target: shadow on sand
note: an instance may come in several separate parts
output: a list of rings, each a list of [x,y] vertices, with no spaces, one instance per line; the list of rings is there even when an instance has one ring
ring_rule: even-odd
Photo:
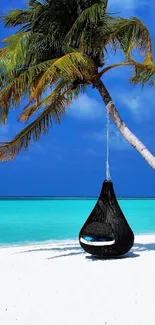
[[[135,258],[139,257],[140,255],[135,253],[131,251],[126,254],[121,256],[104,259],[105,258],[99,258],[89,255],[91,256],[86,256],[86,259],[89,261],[93,261],[93,262],[97,261],[101,260],[99,261],[110,260],[118,260],[122,259]]]
[[[40,252],[53,251],[51,252],[58,251],[56,252],[70,251],[77,250],[77,251],[81,250],[82,251],[81,247],[78,245],[70,245],[66,246],[58,247],[40,248],[36,248],[28,250],[26,250],[22,252],[19,253],[25,253]]]
[[[155,243],[150,243],[146,244],[142,243],[135,243],[133,247],[130,252],[129,252],[126,254],[125,255],[113,258],[109,258],[108,260],[124,259],[131,258],[135,258],[140,257],[140,252],[149,251],[155,251]],[[100,259],[90,255],[91,256],[86,256],[86,259],[92,261],[103,260],[105,259]]]
[[[58,247],[40,248],[36,248],[28,250],[23,251],[25,252],[21,252],[19,253],[24,253],[43,252],[54,252],[54,256],[47,258],[46,259],[50,260],[63,257],[67,257],[79,255],[85,255],[85,253],[79,245],[65,245],[67,246]],[[114,258],[109,258],[108,260],[120,259],[135,258],[140,256],[139,254],[140,252],[149,251],[155,251],[155,243],[135,243],[133,247],[130,252],[129,251],[126,255]],[[103,261],[106,259],[101,259],[90,255],[86,255],[85,257],[87,261],[92,261],[103,260]]]
[[[49,260],[64,257],[73,256],[77,255],[81,255],[85,254],[81,247],[78,245],[65,245],[67,246],[58,247],[40,248],[36,248],[19,252],[19,254],[29,253],[38,252],[53,252],[57,255],[51,256],[53,257],[45,258]]]
[[[135,243],[132,249],[133,252],[150,251],[155,251],[155,243]]]

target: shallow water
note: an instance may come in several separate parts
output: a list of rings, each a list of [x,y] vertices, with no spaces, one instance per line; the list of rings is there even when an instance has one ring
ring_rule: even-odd
[[[10,200],[0,200],[0,209],[1,213],[0,220],[0,245],[9,244],[16,244],[28,242],[36,242],[52,240],[71,239],[77,238],[80,229],[96,203],[97,199],[73,199],[52,199]],[[135,234],[155,233],[155,199],[120,199],[119,203],[127,219]]]

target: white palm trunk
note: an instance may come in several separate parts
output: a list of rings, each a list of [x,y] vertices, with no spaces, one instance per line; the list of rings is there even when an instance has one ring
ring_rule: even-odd
[[[122,135],[128,142],[131,145],[137,150],[150,166],[155,170],[155,158],[153,155],[139,139],[132,133],[123,121],[120,116],[116,108],[115,104],[114,104],[110,95],[108,91],[100,79],[94,83],[95,86],[98,90],[106,106],[113,121]]]

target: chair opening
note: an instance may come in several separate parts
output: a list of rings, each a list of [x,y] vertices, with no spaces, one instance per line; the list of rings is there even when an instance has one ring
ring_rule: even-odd
[[[86,245],[97,246],[102,246],[113,245],[115,243],[115,239],[111,237],[95,238],[96,237],[86,236],[82,236],[84,237],[80,237],[80,242],[86,244]]]

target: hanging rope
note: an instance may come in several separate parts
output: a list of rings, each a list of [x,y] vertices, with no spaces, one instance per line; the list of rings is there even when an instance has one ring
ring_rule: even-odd
[[[107,109],[106,120],[107,121],[106,124],[106,178],[107,182],[109,180],[111,180],[110,170],[109,163],[109,130],[110,122],[109,109],[109,105],[107,105]]]

